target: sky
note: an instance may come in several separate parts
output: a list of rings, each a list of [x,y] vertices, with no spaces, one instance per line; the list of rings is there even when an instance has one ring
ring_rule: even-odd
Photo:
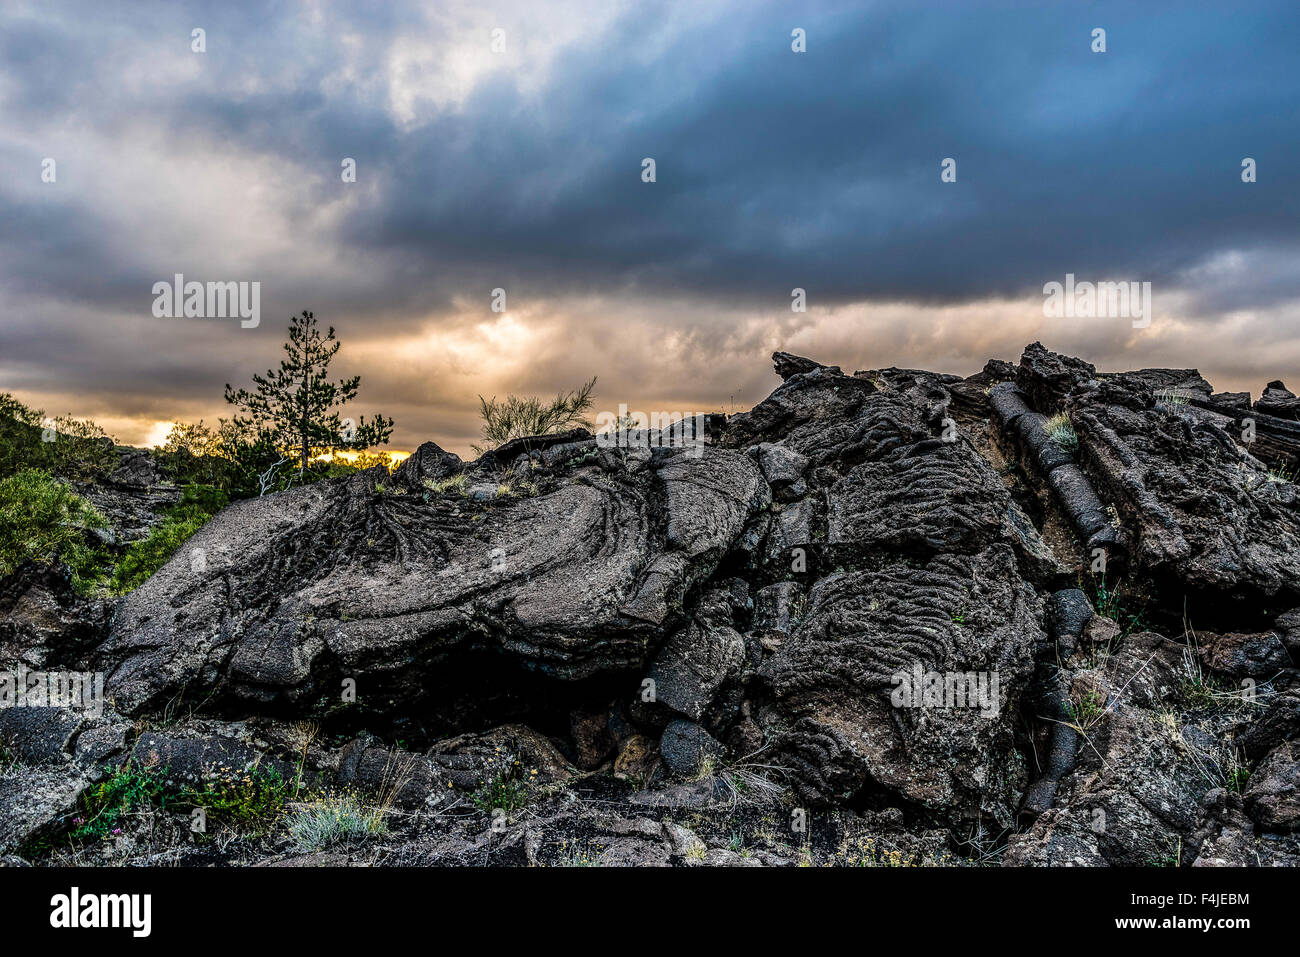
[[[972,374],[993,357],[1015,360],[1031,340],[1110,369],[1195,366],[1219,389],[1258,392],[1273,378],[1300,389],[1300,10],[1294,0],[1232,4],[1134,2],[581,2],[290,3],[6,2],[0,7],[0,389],[54,414],[90,417],[128,444],[158,443],[171,423],[230,415],[222,391],[277,363],[289,316],[308,308],[344,342],[332,372],[361,376],[360,395],[344,414],[383,412],[397,420],[391,447],[409,450],[428,438],[464,455],[478,436],[478,395],[555,394],[597,375],[596,410],[743,411],[777,386],[769,355],[783,349],[851,370],[896,366]],[[155,282],[260,282],[260,321],[155,316]],[[1083,280],[1152,283],[1150,325],[1119,316],[1046,316],[1044,284]],[[806,312],[792,309],[793,289],[805,290]]]

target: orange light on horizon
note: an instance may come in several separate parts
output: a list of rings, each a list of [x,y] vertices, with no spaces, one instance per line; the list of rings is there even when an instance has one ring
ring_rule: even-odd
[[[352,464],[362,455],[382,455],[387,456],[393,466],[399,465],[412,455],[411,451],[382,449],[373,452],[366,450],[339,450],[314,452],[310,460],[314,462],[340,462],[344,464]]]

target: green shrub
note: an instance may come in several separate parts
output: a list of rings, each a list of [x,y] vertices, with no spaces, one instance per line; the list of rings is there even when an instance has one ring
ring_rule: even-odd
[[[1147,626],[1144,617],[1143,607],[1145,603],[1124,596],[1124,587],[1121,583],[1112,588],[1107,586],[1104,575],[1096,585],[1094,604],[1097,614],[1110,618],[1120,625],[1124,636],[1144,630]]]
[[[468,497],[467,484],[468,476],[464,473],[457,474],[439,479],[424,479],[422,483],[424,487],[434,494],[439,495],[454,491],[462,497]]]
[[[18,400],[10,393],[0,393],[0,418],[6,418],[15,420],[30,427],[39,427],[43,416],[43,411],[33,409]]]
[[[7,393],[0,393],[0,476],[9,475],[23,468],[38,467],[44,464],[40,438],[41,434],[40,426],[43,416],[43,412],[29,408]]]
[[[167,562],[178,549],[214,515],[228,503],[228,496],[223,490],[207,485],[190,485],[184,489],[181,500],[168,511],[163,521],[152,529],[146,538],[132,544],[113,572],[110,589],[115,594],[124,594],[138,587]]]
[[[1051,417],[1043,424],[1043,428],[1057,445],[1066,450],[1072,452],[1078,449],[1078,436],[1068,416],[1064,412]]]
[[[1275,484],[1295,483],[1296,477],[1296,473],[1294,469],[1285,465],[1270,468],[1265,479],[1268,483]]]
[[[231,484],[231,462],[222,455],[221,433],[209,428],[201,420],[195,424],[177,423],[173,425],[163,445],[154,449],[153,454],[167,478],[178,485],[203,484],[226,488]]]
[[[48,431],[43,429],[41,434],[50,436],[52,441],[41,441],[44,460],[51,471],[59,475],[86,480],[105,477],[117,467],[119,461],[115,440],[89,419],[76,419],[66,415],[57,417],[48,423]]]
[[[71,836],[78,840],[103,838],[122,826],[131,813],[149,807],[166,812],[185,812],[195,808],[204,808],[208,820],[228,823],[250,832],[261,833],[272,828],[294,789],[273,766],[257,767],[245,770],[226,768],[208,770],[197,783],[170,783],[167,768],[139,767],[128,762],[85,791],[79,800],[78,811],[72,822]]]
[[[297,790],[297,783],[286,780],[274,766],[267,765],[245,770],[226,768],[211,770],[198,785],[187,785],[181,789],[181,800],[190,806],[205,808],[210,819],[228,822],[256,832],[266,831],[275,823],[284,807]]]
[[[106,475],[117,466],[118,458],[113,439],[93,422],[65,416],[48,419],[43,411],[26,406],[8,393],[0,393],[0,477],[28,468],[46,469],[56,474],[76,478],[90,478]]]
[[[105,528],[108,523],[95,509],[47,472],[39,469],[24,469],[0,481],[0,577],[10,574],[23,562],[28,560],[43,564],[60,559],[72,570],[74,586],[84,592],[101,577],[104,560],[103,553],[89,542],[87,533],[92,529]]]
[[[104,837],[119,826],[130,812],[148,806],[155,806],[166,811],[179,804],[179,797],[165,785],[163,773],[157,769],[139,769],[128,764],[114,770],[107,778],[87,789],[80,798],[78,814],[72,820],[72,838],[83,840]]]
[[[480,414],[483,420],[482,432],[488,448],[497,447],[514,438],[555,433],[574,427],[589,425],[584,415],[594,404],[592,396],[596,380],[594,377],[575,391],[557,394],[549,403],[534,397],[520,397],[512,394],[499,401],[495,396],[489,400],[480,395]],[[475,451],[481,454],[485,447],[474,446]]]
[[[306,470],[300,471],[293,453],[280,449],[264,434],[248,426],[221,419],[216,429],[207,427],[202,420],[196,423],[175,423],[162,446],[156,448],[153,454],[168,478],[177,485],[198,484],[210,485],[225,491],[231,500],[268,494],[325,479],[352,475],[368,468],[382,466],[391,471],[396,466],[388,453],[337,449],[333,458],[313,458]]]
[[[370,837],[386,833],[387,827],[382,808],[364,806],[353,794],[343,794],[320,799],[305,805],[293,812],[288,821],[287,830],[297,846],[304,851],[318,851],[336,845],[349,845],[359,843]]]
[[[527,785],[518,775],[515,769],[511,767],[480,787],[472,796],[472,802],[481,810],[489,814],[493,813],[498,809],[502,809],[508,814],[520,809],[528,803],[529,796]]]

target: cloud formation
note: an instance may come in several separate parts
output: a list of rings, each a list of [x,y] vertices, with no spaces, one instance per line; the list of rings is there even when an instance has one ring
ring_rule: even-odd
[[[374,4],[13,4],[0,15],[0,387],[49,408],[105,419],[125,441],[143,441],[159,422],[224,414],[220,388],[274,364],[287,316],[306,307],[339,329],[341,372],[363,373],[360,407],[395,415],[399,448],[431,437],[462,452],[475,437],[477,393],[556,392],[598,373],[600,407],[738,410],[761,398],[775,384],[765,354],[780,347],[853,368],[904,365],[972,373],[990,356],[1014,358],[1031,338],[1110,367],[1195,365],[1221,388],[1252,389],[1295,370],[1300,354],[1300,130],[1295,122],[1300,16],[1288,1],[1195,12],[1182,4],[879,3],[875,5],[738,3]],[[1042,285],[1065,275],[1153,282],[1156,320],[1142,331],[1121,320],[1047,320],[1042,315]],[[261,281],[263,324],[153,318],[151,286],[178,272],[195,279]],[[791,313],[791,288],[807,289],[809,312]],[[507,290],[508,312],[490,312],[491,289]],[[1241,182],[1242,158],[1257,161],[1258,182]],[[956,159],[957,182],[940,182],[943,158]],[[641,182],[642,158],[655,158],[657,182]],[[793,28],[807,31],[807,53],[791,52]],[[1107,30],[1107,52],[1091,52],[1093,28]],[[356,160],[357,182],[341,181],[343,158]],[[57,161],[57,182],[41,181],[43,159]],[[191,52],[192,29],[205,30],[206,53]]]

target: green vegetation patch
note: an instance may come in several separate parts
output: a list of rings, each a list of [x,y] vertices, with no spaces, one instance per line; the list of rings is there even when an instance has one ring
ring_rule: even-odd
[[[80,798],[78,812],[72,821],[71,838],[81,841],[100,839],[120,832],[132,814],[146,808],[175,813],[188,813],[196,808],[204,808],[208,822],[222,822],[245,831],[263,833],[271,828],[296,790],[273,766],[259,767],[246,770],[214,769],[199,782],[180,784],[170,782],[167,768],[138,767],[129,763],[116,769],[104,780],[86,790]]]
[[[387,833],[388,828],[383,807],[367,806],[355,795],[349,792],[320,798],[295,809],[287,820],[287,831],[297,846],[304,851],[319,851],[330,847],[356,845],[372,837]]]
[[[26,468],[0,481],[0,577],[11,574],[19,565],[28,560],[43,564],[62,559],[71,569],[74,587],[83,592],[94,586],[104,575],[105,555],[91,543],[89,531],[107,527],[107,523],[97,510],[45,470]]]
[[[1064,412],[1050,417],[1043,425],[1043,429],[1056,444],[1067,451],[1073,452],[1077,451],[1079,442],[1077,434],[1068,416]]]
[[[132,544],[115,569],[109,587],[114,594],[124,594],[137,588],[168,561],[176,551],[214,515],[228,503],[228,495],[220,489],[204,485],[190,485],[184,489],[181,500],[168,510],[163,521],[152,529],[146,538]]]

